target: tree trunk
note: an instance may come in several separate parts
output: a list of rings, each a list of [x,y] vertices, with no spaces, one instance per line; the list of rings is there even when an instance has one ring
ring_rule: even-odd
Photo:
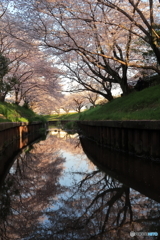
[[[113,98],[112,94],[110,90],[107,90],[107,94],[104,93],[103,95],[101,92],[100,96],[101,95],[109,101],[112,101],[113,99]]]
[[[18,98],[18,92],[15,92],[15,104],[18,105],[19,105],[20,101]]]
[[[5,100],[5,95],[0,95],[0,102],[4,102]]]
[[[156,45],[152,43],[151,46],[156,56],[158,64],[160,65],[160,50]]]
[[[132,92],[132,89],[130,89],[127,83],[124,83],[120,85],[123,92],[123,96],[127,95]]]

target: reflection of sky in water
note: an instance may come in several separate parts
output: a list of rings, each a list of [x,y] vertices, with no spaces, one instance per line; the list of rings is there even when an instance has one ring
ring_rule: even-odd
[[[78,154],[72,153],[61,148],[60,152],[58,153],[62,156],[61,157],[65,158],[65,162],[63,164],[63,170],[62,174],[59,179],[59,183],[62,187],[63,186],[71,188],[74,184],[76,181],[77,183],[82,180],[85,174],[93,171],[93,168],[97,169],[95,165],[94,168],[92,164],[92,170],[89,166],[89,163],[90,161],[86,156],[84,153]],[[70,192],[65,191],[67,192],[58,195],[56,200],[53,205],[49,206],[50,207],[44,210],[48,212],[52,211],[56,211],[62,207],[63,207],[63,201],[61,201],[62,199],[65,200],[69,198],[70,196]],[[45,225],[49,225],[50,223],[47,216],[44,213],[45,219],[44,217],[43,224]],[[75,135],[75,139],[77,136],[78,135]]]
[[[89,169],[88,162],[85,160],[87,159],[85,155],[84,157],[84,154],[79,154],[75,155],[66,151],[62,150],[61,149],[62,157],[66,158],[66,162],[64,164],[64,170],[62,175],[60,178],[59,183],[64,186],[71,186],[72,184],[72,173],[74,174],[74,178],[77,182],[80,181],[85,173],[92,171],[92,170]]]
[[[59,179],[59,184],[62,186],[68,187],[70,188],[77,182],[81,181],[86,174],[87,173],[91,172],[98,167],[92,165],[92,170],[91,167],[89,165],[90,161],[86,156],[84,153],[78,154],[73,153],[73,155],[71,152],[61,149],[60,152],[59,152],[62,157],[65,158],[65,162],[63,164],[63,170],[62,174]],[[66,198],[70,197],[70,192],[65,191],[67,192],[58,195],[56,203],[54,203],[54,205],[49,207],[49,209],[56,210],[63,206],[62,201],[61,203],[60,199],[68,199]],[[46,219],[45,223],[49,222]]]

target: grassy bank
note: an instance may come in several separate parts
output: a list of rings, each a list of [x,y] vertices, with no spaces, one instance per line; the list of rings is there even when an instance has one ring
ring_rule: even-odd
[[[40,116],[33,112],[32,110],[24,108],[25,107],[17,106],[16,104],[4,103],[0,103],[0,122],[26,122],[41,121],[45,121],[45,118],[42,116]]]
[[[160,85],[158,85],[153,87],[147,88],[139,92],[134,92],[126,96],[115,99],[113,101],[106,104],[102,106],[97,106],[96,108],[92,109],[80,114],[79,119],[82,120],[160,120]]]
[[[156,85],[156,86],[151,87],[143,90],[139,92],[134,92],[126,96],[115,99],[112,101],[104,105],[98,106],[89,110],[86,111],[79,114],[65,115],[60,116],[59,119],[82,120],[160,120],[160,85]]]
[[[71,120],[69,119],[73,120],[77,120],[79,118],[79,114],[77,113],[69,113],[67,114],[61,114],[57,115],[59,114],[49,115],[45,115],[45,117],[47,120],[48,121],[63,120]]]

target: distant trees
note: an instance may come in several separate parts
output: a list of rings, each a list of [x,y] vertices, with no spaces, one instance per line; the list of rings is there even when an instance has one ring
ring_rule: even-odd
[[[91,106],[95,107],[96,103],[97,99],[98,101],[99,95],[96,93],[91,92],[83,91],[85,92],[81,92],[73,93],[69,95],[65,95],[63,99],[61,100],[60,107],[62,109],[67,113],[72,110],[73,110],[79,113],[83,110],[81,109],[85,109]]]
[[[87,99],[90,104],[94,107],[96,106],[96,103],[99,98],[99,94],[97,93],[91,92],[87,92],[87,90],[84,94],[83,98]]]
[[[59,91],[60,93],[61,88],[60,83],[59,85],[58,79],[60,71],[57,68],[53,67],[51,62],[48,62],[42,59],[41,55],[36,55],[38,56],[34,57],[34,62],[29,62],[26,58],[26,61],[24,65],[23,63],[15,75],[18,80],[18,83],[14,87],[15,94],[18,98],[18,102],[22,101],[22,100],[26,103],[28,102],[29,105],[33,104],[35,101],[38,107],[39,104],[39,108],[42,104],[43,109],[47,109],[46,108],[47,101],[49,106],[51,105],[50,103],[51,99],[59,98],[60,96]]]
[[[80,113],[82,108],[85,106],[85,102],[83,98],[79,96],[80,97],[76,96],[78,97],[75,96],[71,96],[73,97],[72,102],[72,108],[79,113]]]
[[[2,58],[6,60],[7,68],[1,78],[1,83],[0,88],[1,92],[1,96],[0,101],[4,101],[7,94],[10,93],[11,96],[14,97],[14,101],[17,105],[23,102],[28,102],[29,105],[33,101],[41,101],[45,96],[56,97],[60,95],[57,91],[60,91],[61,87],[60,86],[60,82],[58,82],[58,76],[60,72],[57,68],[53,67],[51,62],[47,61],[37,52],[29,53],[31,52],[27,52],[22,54],[17,58],[9,60],[8,58],[4,57]],[[33,54],[37,54],[34,57]]]

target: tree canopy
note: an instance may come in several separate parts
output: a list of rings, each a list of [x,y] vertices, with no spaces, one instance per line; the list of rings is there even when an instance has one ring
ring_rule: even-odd
[[[110,101],[113,99],[112,88],[118,83],[124,95],[129,93],[130,89],[128,85],[128,80],[142,70],[147,72],[151,71],[160,74],[160,29],[159,6],[159,0],[145,0],[125,0],[127,1],[115,0],[84,0],[72,2],[68,0],[64,1],[59,0],[57,1],[46,0],[40,1],[33,0],[25,1],[19,0],[15,1],[9,0],[1,4],[2,12],[1,17],[2,25],[1,30],[14,44],[14,53],[16,48],[22,51],[29,51],[32,56],[32,64],[29,56],[25,62],[32,70],[32,80],[38,65],[41,76],[47,82],[46,74],[50,72],[54,73],[57,80],[57,71],[59,74],[59,79],[56,83],[56,87],[67,79],[73,87],[70,91],[73,92],[87,90],[101,95]],[[39,52],[41,56],[41,67],[39,64]],[[4,57],[9,57],[5,54]]]

